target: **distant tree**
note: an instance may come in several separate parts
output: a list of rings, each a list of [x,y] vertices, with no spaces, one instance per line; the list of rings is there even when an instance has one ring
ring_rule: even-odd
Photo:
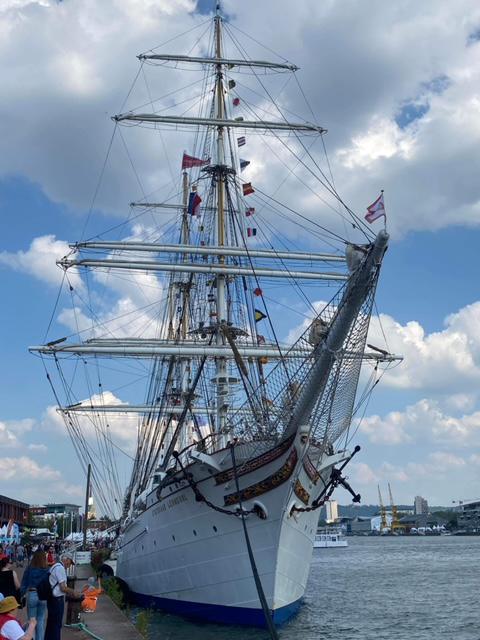
[[[458,513],[450,510],[442,510],[440,511],[436,511],[431,514],[433,517],[437,518],[446,522],[446,528],[449,530],[454,530],[458,528]]]

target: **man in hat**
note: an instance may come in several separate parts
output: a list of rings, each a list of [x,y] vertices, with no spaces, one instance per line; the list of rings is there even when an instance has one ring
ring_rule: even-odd
[[[73,554],[65,552],[61,555],[60,560],[51,567],[49,579],[52,590],[52,597],[47,602],[47,607],[48,615],[44,640],[61,640],[61,630],[64,612],[65,596],[67,593],[75,598],[80,598],[83,596],[67,586],[67,576],[66,572],[74,563]]]
[[[8,640],[31,640],[34,638],[36,623],[36,619],[33,617],[30,619],[26,630],[23,629],[16,618],[16,614],[19,607],[19,604],[14,596],[10,596],[3,598],[3,595],[0,599],[0,636]]]

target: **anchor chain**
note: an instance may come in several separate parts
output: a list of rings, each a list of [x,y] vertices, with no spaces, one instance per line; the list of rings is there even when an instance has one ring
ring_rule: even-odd
[[[251,510],[246,510],[242,508],[238,508],[234,511],[229,510],[214,504],[205,497],[198,488],[197,483],[193,478],[192,474],[186,471],[180,459],[180,455],[178,452],[174,451],[172,455],[176,460],[185,479],[188,483],[194,494],[197,502],[203,502],[210,508],[220,513],[231,516],[242,517],[254,513],[259,517],[263,517],[259,512],[258,508],[254,506]]]

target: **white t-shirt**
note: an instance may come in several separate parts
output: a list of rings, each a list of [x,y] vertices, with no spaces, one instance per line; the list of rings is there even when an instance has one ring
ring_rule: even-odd
[[[0,630],[0,634],[8,640],[18,640],[24,636],[25,632],[19,623],[15,620],[9,620],[2,626]]]
[[[54,597],[64,596],[64,592],[60,588],[60,583],[67,583],[67,578],[66,571],[62,563],[57,563],[50,569],[50,575],[49,580],[52,587],[52,592]]]

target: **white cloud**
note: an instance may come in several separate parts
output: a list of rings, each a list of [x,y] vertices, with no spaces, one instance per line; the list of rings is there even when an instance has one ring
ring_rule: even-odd
[[[66,242],[61,240],[57,240],[54,235],[48,235],[35,238],[27,251],[8,252],[4,251],[0,252],[0,263],[12,269],[26,273],[42,281],[52,285],[60,285],[64,277],[64,273],[62,269],[56,265],[56,260],[60,259],[70,253],[71,250]],[[77,287],[82,287],[81,281],[78,274],[73,273],[68,276],[71,285]]]
[[[388,413],[387,419],[383,419],[377,415],[371,416],[363,419],[360,428],[361,432],[365,433],[373,443],[397,444],[404,443],[411,441],[411,436],[405,431],[405,416],[401,412],[397,411]]]
[[[382,379],[382,385],[400,390],[411,390],[431,394],[441,394],[444,402],[448,402],[452,409],[465,410],[472,409],[475,405],[478,386],[480,382],[480,335],[477,328],[480,323],[480,302],[475,302],[451,314],[445,320],[443,330],[427,333],[418,321],[412,320],[403,325],[387,314],[372,315],[367,342],[403,357],[403,361],[388,367],[388,371]],[[289,331],[286,340],[287,345],[293,343],[307,328],[311,322],[312,313],[308,312],[310,317]],[[323,301],[312,302],[315,309],[319,311],[327,304]],[[400,432],[396,428],[396,436],[402,439]],[[387,335],[388,345],[384,343]]]
[[[41,480],[47,482],[61,480],[61,473],[48,465],[41,466],[32,459],[26,456],[18,457],[2,457],[2,476],[3,480],[8,481],[15,477],[22,479],[35,480]]]
[[[381,313],[380,318],[383,330],[388,337],[388,346],[392,352],[403,355],[404,361],[398,366],[391,369],[383,379],[384,384],[401,389],[415,389],[433,392],[445,392],[460,399],[459,394],[470,394],[476,390],[480,381],[480,338],[477,328],[480,318],[480,302],[475,302],[448,316],[443,330],[428,334],[416,320],[402,325],[391,317]],[[368,339],[378,345],[383,345],[384,341],[378,318],[373,316]]]
[[[85,492],[81,486],[65,481],[60,471],[49,465],[41,465],[28,456],[2,457],[2,491],[8,495],[31,504],[43,504],[47,501],[63,501],[69,499],[80,499]]]
[[[21,437],[32,430],[35,424],[35,420],[30,418],[18,420],[0,421],[0,446],[12,448],[12,447],[21,447]]]
[[[367,485],[377,483],[379,479],[378,475],[374,472],[368,464],[361,462],[352,462],[351,465],[352,478],[353,482],[362,485]]]
[[[425,442],[441,444],[458,448],[476,446],[480,446],[480,411],[458,416],[451,415],[442,410],[439,402],[427,399],[423,399],[416,403],[408,406],[404,411],[392,411],[383,418],[377,415],[366,417],[360,425],[360,431],[368,436],[372,443],[395,445],[412,442]]]
[[[432,466],[436,467],[439,471],[443,471],[447,469],[452,468],[464,467],[466,465],[466,461],[463,458],[451,453],[443,452],[436,452],[429,454],[429,460]]]
[[[320,3],[303,0],[279,10],[275,1],[249,2],[224,2],[232,24],[259,38],[262,24],[270,24],[268,46],[301,65],[299,76],[319,121],[329,129],[328,144],[338,187],[345,198],[358,210],[368,203],[380,184],[385,188],[393,234],[421,228],[430,229],[463,222],[479,224],[478,148],[480,129],[477,119],[480,45],[466,43],[480,21],[480,9],[467,0],[426,2],[420,7],[412,0],[404,0],[396,6],[374,2]],[[9,97],[0,125],[4,153],[0,159],[0,173],[23,175],[41,186],[49,197],[73,208],[88,209],[111,132],[108,115],[119,111],[137,67],[135,55],[203,22],[205,17],[195,13],[193,0],[175,2],[146,0],[69,2],[5,0],[0,15],[2,74],[4,90]],[[169,162],[176,165],[183,145],[164,133],[136,129],[127,131],[128,146],[146,193],[170,181]],[[115,142],[96,205],[115,214],[124,211],[133,194],[142,194],[120,139]],[[185,84],[184,74],[145,67],[150,91],[155,97],[157,88],[164,94]],[[278,187],[293,165],[275,169],[271,153],[267,161],[259,152],[257,170],[251,165],[251,179]],[[281,93],[281,77],[275,94],[276,101],[308,119],[313,118],[293,82]],[[428,114],[402,130],[394,120],[406,103],[429,107]],[[149,93],[142,76],[124,110],[143,103],[149,109]],[[183,53],[194,44],[201,30],[185,35],[165,49]],[[294,189],[290,178],[281,191],[295,202],[305,199],[305,189]],[[315,200],[307,198],[310,214],[325,216],[325,208]],[[264,49],[249,41],[252,56],[266,57]],[[434,80],[444,77],[449,79],[440,90]],[[252,79],[242,78],[244,94]],[[175,100],[179,103],[189,94],[186,90]],[[458,179],[450,180],[452,164]],[[34,74],[30,63],[33,55],[36,62]],[[170,188],[171,197],[178,189],[178,184]],[[285,150],[274,141],[280,155]],[[197,45],[191,52],[204,53]],[[252,135],[252,151],[258,140]]]
[[[137,54],[202,22],[203,18],[192,13],[193,1],[109,0],[99,4],[91,0],[81,3],[52,1],[19,3],[5,0],[0,11],[0,31],[3,35],[0,52],[4,90],[9,96],[9,105],[1,115],[9,118],[9,124],[0,128],[5,151],[0,160],[0,174],[20,174],[40,185],[52,200],[65,203],[74,208],[88,209],[113,127],[109,117],[119,111],[138,66]],[[96,204],[111,211],[127,204],[140,189],[118,136],[109,166],[113,171],[106,176],[107,189],[101,189]],[[143,151],[132,153],[147,193],[164,181],[169,172],[159,168],[160,133],[144,138]],[[139,104],[148,103],[148,92],[142,75],[133,99]],[[172,73],[164,85],[166,91],[182,83],[181,76]],[[35,72],[32,73],[31,59],[35,57]]]
[[[30,443],[27,448],[31,451],[41,453],[46,453],[48,452],[48,448],[45,444]]]
[[[339,159],[349,169],[355,169],[359,166],[370,168],[376,161],[399,156],[407,161],[412,155],[415,139],[410,130],[402,130],[392,120],[385,118],[381,119],[375,118],[369,131],[353,138],[351,147],[347,149],[339,149],[338,154]]]
[[[95,447],[99,436],[101,440],[99,455],[103,455],[102,451],[110,441],[115,442],[131,451],[136,443],[137,435],[138,416],[134,413],[114,413],[108,414],[104,421],[100,421],[94,414],[73,412],[70,416],[72,420],[81,429],[82,435],[90,440],[90,446]],[[57,406],[48,406],[44,413],[41,422],[42,429],[62,434],[67,438],[68,434],[63,417],[57,410]],[[87,407],[92,405],[101,406],[128,404],[109,391],[105,391],[101,394],[94,394],[90,398],[79,401]]]
[[[4,422],[0,422],[0,446],[9,448],[18,446],[19,444],[18,440],[16,436],[7,426]]]

